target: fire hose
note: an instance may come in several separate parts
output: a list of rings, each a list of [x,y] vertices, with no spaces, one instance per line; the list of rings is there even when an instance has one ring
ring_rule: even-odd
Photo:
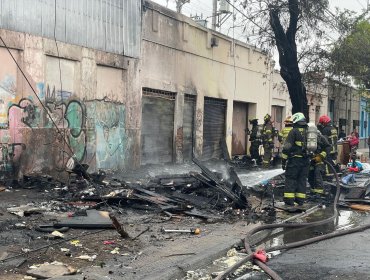
[[[250,260],[255,258],[255,253],[253,253],[250,247],[249,242],[250,237],[254,234],[260,231],[268,229],[285,228],[299,228],[317,226],[325,224],[330,222],[334,220],[338,215],[337,204],[339,199],[340,191],[340,184],[338,175],[336,171],[332,165],[328,162],[324,161],[329,167],[335,175],[336,183],[336,193],[333,204],[334,212],[332,216],[320,221],[311,222],[307,223],[294,223],[268,224],[256,227],[249,232],[246,236],[244,240],[244,245],[248,255],[244,257],[239,261],[219,275],[214,280],[220,280],[225,279],[228,275],[232,273],[236,270],[242,265],[246,262]],[[264,251],[271,252],[281,250],[286,250],[303,246],[307,245],[324,240],[357,232],[366,230],[370,228],[370,224],[366,224],[368,225],[359,226],[355,228],[344,230],[323,235],[307,239],[300,241],[290,243],[283,245],[276,246],[268,248]],[[275,280],[281,280],[282,278],[274,271],[262,262],[256,259],[255,263],[263,270]]]

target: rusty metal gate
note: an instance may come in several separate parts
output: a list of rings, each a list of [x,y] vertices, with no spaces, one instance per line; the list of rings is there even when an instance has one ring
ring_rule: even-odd
[[[142,109],[141,147],[141,164],[143,165],[151,163],[153,164],[162,163],[168,163],[173,162],[173,153],[174,119],[175,99],[176,95],[175,93],[158,90],[143,88]]]
[[[203,134],[203,159],[220,158],[222,157],[222,143],[225,139],[226,117],[226,112],[227,104],[226,100],[211,98],[206,97],[204,101],[204,111]]]
[[[241,102],[234,102],[233,107],[233,112],[232,135],[232,155],[246,155],[247,131],[247,118],[248,104]]]
[[[193,152],[194,136],[194,119],[195,113],[196,97],[195,95],[191,95],[185,94],[184,110],[183,115],[183,155],[184,161],[191,161],[192,159]]]

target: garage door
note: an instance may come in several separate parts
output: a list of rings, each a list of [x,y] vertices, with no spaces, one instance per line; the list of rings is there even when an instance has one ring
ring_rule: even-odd
[[[173,162],[173,145],[174,123],[175,93],[144,88],[143,87],[142,111],[141,149],[142,153],[141,162],[143,165],[151,163],[153,164]]]
[[[225,131],[226,109],[227,103],[225,100],[210,98],[205,98],[204,103],[204,112],[203,135],[203,159],[222,158],[222,142],[225,138]]]
[[[190,161],[192,160],[194,137],[194,120],[195,110],[196,100],[196,96],[192,95],[187,95],[186,93],[185,98],[184,108],[183,119],[183,155],[184,161]]]

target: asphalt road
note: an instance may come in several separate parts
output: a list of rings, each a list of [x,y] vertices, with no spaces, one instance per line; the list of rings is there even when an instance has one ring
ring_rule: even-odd
[[[300,280],[317,279],[329,280],[336,279],[370,279],[370,230],[360,232],[322,241],[318,243],[303,247],[286,251],[272,258],[267,264],[280,275],[284,279],[302,279]],[[370,216],[366,214],[360,215],[360,224],[365,224],[370,223]],[[289,237],[298,238],[299,232],[292,232]]]

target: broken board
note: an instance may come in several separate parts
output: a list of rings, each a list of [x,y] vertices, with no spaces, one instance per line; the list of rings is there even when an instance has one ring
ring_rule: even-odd
[[[114,227],[110,218],[109,217],[109,212],[105,211],[90,210],[86,210],[87,215],[85,216],[76,216],[65,219],[54,224],[55,227],[59,227],[82,228],[87,229],[108,228],[114,228]]]

